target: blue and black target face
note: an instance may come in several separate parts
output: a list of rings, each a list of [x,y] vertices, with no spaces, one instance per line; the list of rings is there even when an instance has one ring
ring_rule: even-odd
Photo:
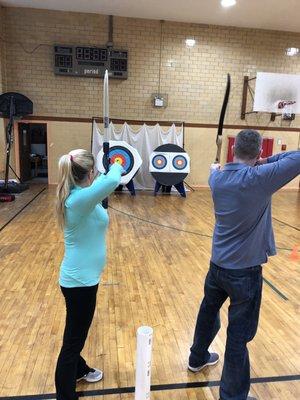
[[[153,151],[158,152],[169,153],[177,153],[172,160],[172,165],[177,172],[167,172],[161,171],[155,172],[151,172],[151,174],[156,181],[163,185],[170,186],[175,185],[183,181],[187,177],[188,173],[184,172],[179,172],[185,168],[186,168],[188,162],[185,156],[186,153],[184,149],[177,145],[173,144],[166,144],[158,147]],[[166,158],[163,154],[158,154],[152,159],[155,160],[159,160],[159,162],[165,159],[166,165],[168,162]],[[158,169],[159,169],[156,163],[155,166],[152,161],[152,164]],[[163,169],[162,165],[165,163],[161,162],[161,169]]]
[[[187,165],[187,160],[185,156],[179,155],[177,156],[175,156],[172,161],[173,166],[176,170],[180,170],[178,171],[185,169]]]
[[[126,148],[122,146],[114,146],[109,149],[109,154],[110,164],[115,164],[113,163],[118,162],[125,170],[127,175],[132,169],[134,164],[134,158],[131,152]]]
[[[165,156],[163,155],[156,155],[152,160],[152,164],[155,168],[160,170],[161,169],[165,168],[167,164],[167,160]]]

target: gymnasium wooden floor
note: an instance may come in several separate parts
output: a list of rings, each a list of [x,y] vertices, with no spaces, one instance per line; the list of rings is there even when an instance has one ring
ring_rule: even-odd
[[[120,211],[110,210],[111,223],[108,240],[108,263],[98,295],[97,310],[84,353],[90,364],[104,370],[104,381],[96,384],[81,384],[77,387],[89,399],[122,400],[135,398],[130,389],[134,384],[135,346],[135,331],[141,325],[151,325],[154,329],[152,384],[157,385],[151,395],[151,399],[218,400],[218,387],[223,362],[196,375],[187,372],[187,362],[196,316],[203,291],[203,284],[209,260],[214,219],[209,191],[201,190],[189,194],[186,200],[176,196],[155,198],[150,194],[139,194],[135,199],[125,194],[111,196],[110,205]],[[0,231],[1,284],[0,289],[1,312],[0,335],[0,398],[31,399],[51,399],[54,392],[54,369],[61,342],[65,316],[63,300],[57,282],[59,264],[63,254],[63,241],[55,223],[53,211],[54,189],[36,186],[23,194],[12,205],[0,204],[0,227],[40,192],[37,197]],[[252,384],[252,393],[262,400],[300,400],[300,323],[299,319],[300,279],[300,191],[282,191],[274,196],[273,207],[274,225],[279,251],[264,267],[265,283],[259,330],[255,339],[250,345]],[[222,327],[212,347],[223,356],[227,322],[225,305],[222,311]],[[175,230],[146,222],[141,219],[179,228]],[[136,220],[123,212],[142,218]]]

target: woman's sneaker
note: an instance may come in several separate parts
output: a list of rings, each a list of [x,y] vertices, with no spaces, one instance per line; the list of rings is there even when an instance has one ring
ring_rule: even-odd
[[[204,364],[197,367],[188,366],[188,370],[195,373],[200,371],[207,366],[211,366],[217,364],[219,360],[219,355],[216,353],[210,353],[210,357],[208,361]]]
[[[78,382],[82,380],[84,380],[87,382],[92,382],[90,383],[97,382],[103,379],[103,373],[102,371],[97,369],[93,369],[91,368],[90,372],[89,372],[82,377],[77,379],[77,383]]]

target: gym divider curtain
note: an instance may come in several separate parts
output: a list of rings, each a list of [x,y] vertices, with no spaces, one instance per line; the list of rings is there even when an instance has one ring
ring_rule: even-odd
[[[142,165],[134,179],[134,184],[136,189],[149,190],[153,190],[155,182],[149,171],[149,158],[152,152],[160,145],[170,143],[183,147],[183,126],[177,129],[174,124],[168,129],[165,132],[160,125],[148,126],[145,124],[135,132],[127,123],[124,123],[120,130],[117,130],[112,123],[110,123],[109,130],[109,140],[120,141],[125,141],[133,147],[137,149],[143,161]],[[95,121],[93,119],[92,142],[92,154],[96,157],[103,144],[103,134],[100,130]]]

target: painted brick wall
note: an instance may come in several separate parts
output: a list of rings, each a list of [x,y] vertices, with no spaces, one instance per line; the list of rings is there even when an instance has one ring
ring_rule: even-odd
[[[257,71],[300,73],[300,57],[287,57],[284,50],[288,46],[300,47],[300,34],[293,33],[167,22],[163,24],[161,92],[169,94],[169,106],[163,110],[154,109],[150,103],[151,94],[157,91],[158,86],[160,35],[160,21],[114,17],[114,43],[116,48],[127,48],[129,52],[129,79],[125,81],[111,80],[110,86],[111,102],[111,116],[116,118],[165,120],[212,123],[217,122],[226,84],[226,73],[231,72],[233,82],[227,123],[239,123],[243,79],[244,75],[254,76]],[[102,105],[102,80],[94,78],[57,77],[53,72],[53,43],[72,44],[103,45],[107,42],[108,17],[101,15],[14,8],[5,8],[4,28],[6,40],[8,40],[6,65],[8,89],[22,92],[34,101],[34,114],[40,115],[88,117],[101,115]],[[269,116],[251,116],[247,122],[265,125],[269,120]],[[184,40],[188,36],[194,36],[197,42],[195,48],[187,49]],[[29,54],[40,43],[46,45]]]
[[[4,36],[4,9],[0,6],[0,94],[4,92],[5,92],[5,47],[6,43],[1,40]],[[5,152],[4,150],[5,146],[4,137],[5,139],[4,132],[4,121],[1,117],[0,120],[0,178],[1,180],[3,176],[4,166],[4,160]]]
[[[116,118],[146,120],[160,120],[208,123],[217,123],[225,89],[227,71],[232,75],[232,88],[226,123],[241,124],[240,113],[244,75],[255,76],[257,71],[300,73],[300,57],[290,58],[285,55],[285,47],[300,47],[300,34],[282,32],[167,22],[163,24],[161,92],[169,95],[169,104],[166,109],[158,110],[152,107],[150,101],[152,93],[157,92],[159,71],[160,21],[115,17],[114,22],[114,44],[116,48],[129,49],[129,77],[127,81],[110,80],[110,116]],[[1,41],[1,63],[0,77],[5,84],[5,90],[21,92],[34,101],[34,115],[70,117],[89,117],[102,115],[102,80],[93,78],[56,77],[53,72],[53,44],[105,45],[108,38],[108,17],[101,15],[14,8],[3,8],[0,14],[1,37],[5,37],[5,47]],[[215,153],[215,129],[186,129],[185,142],[194,166],[189,178],[193,185],[206,185],[209,163],[213,160]],[[61,140],[69,149],[78,146],[73,134],[89,146],[90,127],[83,127],[79,124],[49,123],[49,140],[54,149],[60,148]],[[288,151],[298,148],[299,132],[283,132],[279,137],[288,142]],[[250,115],[245,123],[259,125],[269,125],[269,115]],[[49,162],[51,166],[49,173],[51,183],[55,182],[58,151]],[[186,36],[194,36],[198,44],[190,50],[185,47]],[[4,145],[3,121],[0,119],[0,146]],[[0,171],[3,158],[3,151],[0,151]],[[292,126],[300,126],[299,119],[293,122]],[[279,118],[269,126],[281,124]],[[225,134],[237,134],[234,129]],[[33,51],[39,44],[43,45]],[[270,132],[271,137],[277,136]]]
[[[0,93],[2,93],[5,89],[5,66],[6,68],[5,56],[6,44],[4,40],[3,40],[5,36],[5,27],[4,22],[5,10],[4,8],[0,6]]]

